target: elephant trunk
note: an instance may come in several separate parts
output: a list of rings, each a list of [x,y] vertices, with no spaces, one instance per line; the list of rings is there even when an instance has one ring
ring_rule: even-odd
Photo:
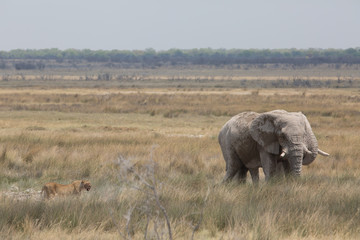
[[[291,159],[290,162],[290,173],[295,176],[299,176],[301,175],[302,165],[302,156],[298,156],[296,157]]]
[[[303,165],[307,165],[313,162],[315,159],[318,153],[318,143],[316,138],[312,131],[309,131],[307,134],[306,138],[305,136],[304,147],[304,154]]]
[[[304,154],[304,150],[302,145],[300,144],[289,150],[289,152],[287,154],[287,158],[289,162],[290,166],[290,173],[295,176],[300,176],[301,174],[302,167]]]

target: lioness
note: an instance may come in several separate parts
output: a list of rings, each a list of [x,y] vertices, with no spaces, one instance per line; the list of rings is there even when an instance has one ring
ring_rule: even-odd
[[[74,194],[80,194],[83,189],[86,189],[88,192],[91,188],[91,183],[88,181],[81,180],[77,180],[69,184],[65,185],[52,182],[48,183],[46,183],[43,187],[41,192],[43,195],[45,199],[51,199],[55,197],[57,195],[62,196]]]

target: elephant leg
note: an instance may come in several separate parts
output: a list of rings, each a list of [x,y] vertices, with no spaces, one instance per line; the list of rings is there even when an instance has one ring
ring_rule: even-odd
[[[278,161],[276,167],[276,176],[280,178],[284,177],[284,170],[283,163],[280,161]]]
[[[290,165],[288,161],[286,160],[279,160],[277,161],[276,172],[276,176],[280,177],[278,178],[283,178],[288,176],[290,173]]]
[[[234,150],[230,151],[223,151],[223,155],[226,163],[226,174],[223,180],[223,182],[227,182],[232,180],[234,178],[238,179],[242,179],[244,174],[244,170],[241,170],[243,165],[240,159]],[[247,168],[246,171],[247,173]]]
[[[289,161],[285,160],[286,161],[282,161],[283,168],[285,176],[286,177],[290,175],[290,165]]]
[[[262,149],[261,151],[260,149],[260,155],[261,163],[265,176],[265,180],[267,181],[273,177],[276,173],[277,161],[277,157],[274,155],[269,153]]]
[[[244,165],[243,165],[241,161],[240,162],[240,166],[238,172],[236,174],[236,178],[239,182],[240,183],[244,183],[246,182],[247,174],[247,173],[249,169]]]
[[[250,173],[251,175],[252,181],[254,184],[258,184],[259,180],[259,169],[257,168],[252,168],[254,169],[250,169]]]

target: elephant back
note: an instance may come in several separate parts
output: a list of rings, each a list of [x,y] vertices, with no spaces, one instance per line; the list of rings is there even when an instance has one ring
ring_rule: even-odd
[[[249,126],[250,128],[251,122],[260,114],[253,112],[243,112],[236,115],[229,120],[223,127],[220,132],[219,137],[219,142],[221,146],[227,149],[232,148],[237,152],[240,157],[243,155],[248,155],[249,153],[254,151],[255,143],[251,136]]]

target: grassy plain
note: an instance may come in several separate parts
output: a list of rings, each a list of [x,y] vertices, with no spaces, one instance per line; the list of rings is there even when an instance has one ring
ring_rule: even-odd
[[[173,239],[198,239],[358,239],[360,235],[360,89],[348,89],[242,89],[206,87],[200,88],[80,88],[76,84],[73,88],[48,87],[32,87],[14,88],[7,86],[0,89],[0,239],[145,239],[168,239],[168,231],[162,210],[155,197],[165,209],[172,229]],[[275,109],[285,109],[289,111],[301,111],[308,117],[321,148],[331,154],[329,158],[320,157],[309,166],[303,168],[302,177],[295,181],[280,181],[265,183],[263,178],[258,188],[252,187],[250,179],[246,185],[218,185],[225,173],[225,165],[217,140],[217,135],[221,127],[232,115],[249,110],[261,112]],[[20,198],[10,194],[16,192],[26,193],[29,189],[40,191],[43,184],[49,181],[68,183],[76,179],[89,179],[93,184],[92,190],[78,198],[65,198],[47,202],[41,201],[38,197]],[[151,194],[151,189],[146,183],[157,190],[157,196]]]
[[[216,67],[214,66],[199,66],[195,65],[179,66],[166,66],[150,68],[124,68],[120,65],[114,64],[106,64],[83,62],[69,61],[59,68],[58,64],[53,66],[49,63],[47,68],[40,70],[26,70],[4,69],[0,71],[0,86],[7,87],[76,87],[137,88],[161,88],[165,87],[176,88],[283,88],[299,87],[316,88],[323,87],[360,88],[360,64],[354,64],[350,65],[338,64],[299,65],[285,64],[248,64],[228,65]]]

